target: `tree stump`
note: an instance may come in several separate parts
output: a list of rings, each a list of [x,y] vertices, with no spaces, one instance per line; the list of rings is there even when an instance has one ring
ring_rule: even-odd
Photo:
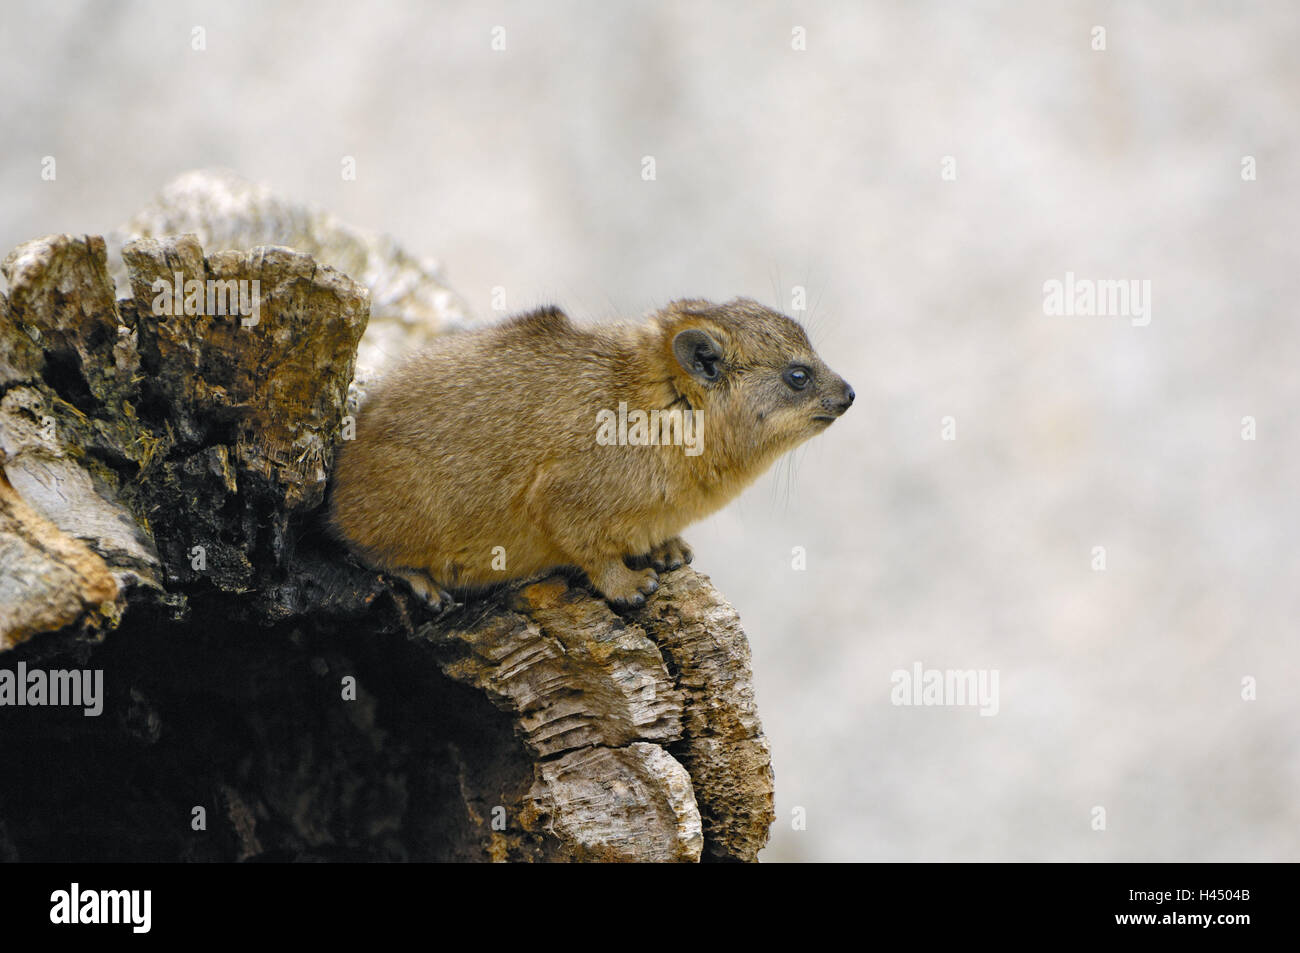
[[[753,700],[747,641],[735,612],[700,573],[687,568],[664,575],[661,588],[641,610],[618,614],[570,574],[502,587],[436,618],[399,584],[360,565],[323,530],[323,508],[333,456],[359,398],[353,374],[374,299],[385,303],[374,360],[471,322],[436,270],[394,246],[224,174],[191,173],[123,230],[120,273],[131,294],[118,301],[104,239],[55,235],[23,244],[2,262],[9,294],[0,296],[0,676],[33,698],[18,672],[102,671],[101,710],[8,701],[0,694],[0,860],[755,860],[773,818],[771,761]],[[208,313],[208,282],[258,282],[257,315]],[[202,314],[160,314],[160,286],[203,288]],[[365,286],[331,264],[360,270]]]

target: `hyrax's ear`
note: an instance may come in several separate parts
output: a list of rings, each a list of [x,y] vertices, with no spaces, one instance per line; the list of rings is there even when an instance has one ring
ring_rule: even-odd
[[[708,384],[716,382],[721,376],[722,351],[716,341],[704,330],[697,328],[689,328],[679,332],[673,339],[673,352],[680,365],[693,377],[702,383]]]

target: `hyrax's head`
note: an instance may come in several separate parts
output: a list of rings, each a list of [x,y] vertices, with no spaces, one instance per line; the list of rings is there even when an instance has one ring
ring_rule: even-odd
[[[658,315],[663,335],[663,355],[675,388],[694,408],[705,409],[705,452],[711,440],[723,439],[727,446],[718,448],[734,459],[739,455],[761,468],[773,458],[825,429],[854,403],[854,390],[845,380],[829,368],[814,351],[803,328],[793,320],[750,299],[740,298],[721,304],[695,299],[673,302]]]

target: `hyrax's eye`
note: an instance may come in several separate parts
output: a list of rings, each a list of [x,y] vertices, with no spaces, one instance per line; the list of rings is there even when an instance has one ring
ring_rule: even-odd
[[[796,366],[787,369],[783,374],[783,378],[789,387],[795,390],[804,390],[811,381],[811,373],[805,368]]]

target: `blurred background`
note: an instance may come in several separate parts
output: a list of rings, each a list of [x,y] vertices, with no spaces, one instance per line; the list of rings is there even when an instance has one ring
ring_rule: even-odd
[[[803,318],[821,355],[858,390],[854,409],[686,538],[747,626],[761,717],[772,745],[778,812],[766,860],[1300,860],[1300,560],[1295,542],[1300,526],[1300,322],[1300,11],[1291,3],[467,3],[217,2],[4,4],[0,51],[0,253],[41,234],[110,232],[181,171],[221,165],[436,259],[475,314],[490,318],[496,287],[510,312],[553,301],[585,321],[637,315],[679,296],[751,296]],[[1000,711],[891,705],[892,671],[925,668],[998,670]],[[1151,281],[1151,318],[1045,315],[1044,281],[1078,278]],[[43,157],[56,157],[57,179],[42,179]]]

